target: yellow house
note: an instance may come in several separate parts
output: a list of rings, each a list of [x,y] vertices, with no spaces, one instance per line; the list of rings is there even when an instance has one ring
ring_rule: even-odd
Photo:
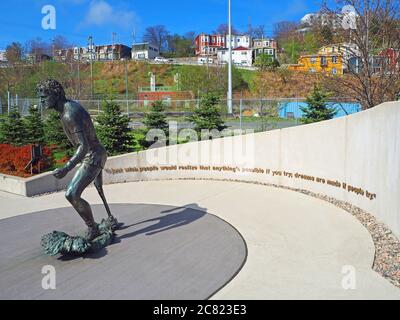
[[[289,65],[288,68],[289,70],[316,73],[344,74],[343,73],[344,66],[343,62],[343,58],[341,54],[325,54],[320,53],[313,55],[304,55],[300,57],[297,64]]]

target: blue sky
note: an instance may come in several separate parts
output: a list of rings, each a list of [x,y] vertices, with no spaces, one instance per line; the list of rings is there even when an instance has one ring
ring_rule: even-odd
[[[10,42],[17,41],[23,43],[33,38],[39,37],[45,40],[49,40],[58,35],[63,35],[72,43],[78,45],[86,45],[88,36],[93,35],[96,44],[102,44],[111,43],[113,31],[117,34],[117,42],[129,45],[132,41],[132,34],[135,29],[137,41],[141,40],[144,31],[147,26],[158,24],[165,25],[170,32],[182,34],[188,31],[202,32],[209,32],[215,29],[219,24],[227,22],[227,0],[203,0],[199,1],[183,0],[81,0],[14,0],[14,1],[0,1],[0,11],[2,15],[0,22],[0,49],[4,49]],[[317,11],[322,0],[232,0],[233,24],[238,30],[246,30],[250,19],[254,26],[261,24],[265,25],[267,34],[272,34],[274,23],[284,20],[291,20],[298,21],[304,14]],[[56,30],[42,30],[41,22],[44,15],[41,13],[43,5],[53,5],[56,9],[57,26]]]

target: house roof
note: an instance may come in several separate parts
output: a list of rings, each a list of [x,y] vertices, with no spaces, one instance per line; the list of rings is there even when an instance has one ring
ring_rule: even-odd
[[[327,57],[338,56],[342,56],[342,53],[326,53],[328,54],[316,53],[318,54],[302,55],[301,54],[300,58],[316,57],[320,57],[322,56]]]
[[[237,51],[245,51],[252,50],[250,48],[246,48],[242,46],[240,46],[232,50]]]

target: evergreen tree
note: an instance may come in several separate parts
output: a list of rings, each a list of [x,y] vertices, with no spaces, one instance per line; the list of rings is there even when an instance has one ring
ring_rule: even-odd
[[[330,94],[318,85],[315,85],[313,90],[307,98],[306,102],[308,106],[299,108],[305,113],[301,119],[301,122],[306,124],[309,123],[317,122],[332,119],[336,114],[338,110],[328,107],[328,99],[330,96]]]
[[[194,123],[195,129],[199,134],[203,129],[211,130],[216,129],[220,131],[226,128],[223,120],[221,116],[221,111],[219,107],[220,99],[218,96],[212,93],[210,93],[203,96],[200,102],[200,106],[196,109],[194,115],[188,118],[190,122]]]
[[[110,155],[116,155],[126,153],[132,151],[132,146],[133,142],[130,134],[129,121],[129,117],[122,114],[121,110],[119,105],[111,100],[103,102],[103,111],[97,118],[97,123],[96,128],[98,137]]]
[[[6,118],[5,116],[1,114],[0,117],[0,144],[3,144],[5,139],[5,137],[4,139],[3,127],[4,122],[5,124]]]
[[[20,146],[26,144],[27,134],[25,128],[24,123],[18,110],[12,110],[6,117],[0,125],[0,136],[2,140],[1,142],[7,144]]]
[[[72,146],[64,132],[61,122],[59,113],[52,110],[48,112],[48,116],[44,123],[45,137],[45,141],[47,145],[56,145],[58,149],[65,150],[71,150]]]
[[[160,137],[157,137],[157,142],[161,145],[166,145],[168,141],[168,137],[169,133],[168,131],[169,127],[166,119],[165,110],[165,104],[161,101],[156,101],[152,103],[152,108],[150,113],[146,114],[143,122],[146,127],[145,134],[146,136],[150,130],[155,129],[162,130],[165,134],[166,139],[160,140]],[[147,148],[153,145],[154,141],[148,141],[144,138],[140,143],[143,147]]]
[[[146,115],[143,122],[147,129],[147,130],[154,129],[160,129],[166,132],[167,134],[168,128],[168,124],[166,120],[165,110],[165,106],[163,102],[161,101],[156,101],[152,104],[152,108],[150,113],[146,114]]]
[[[44,126],[44,124],[41,117],[40,111],[36,107],[32,106],[29,109],[29,114],[24,118],[24,122],[27,136],[26,141],[26,143],[30,144],[34,144],[38,143],[43,145],[45,141]]]

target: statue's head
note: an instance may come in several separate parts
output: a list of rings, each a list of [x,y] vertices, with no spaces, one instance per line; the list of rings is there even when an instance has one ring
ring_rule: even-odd
[[[63,101],[66,99],[64,90],[61,84],[57,81],[53,79],[49,79],[40,82],[36,87],[38,96],[39,96],[42,104],[45,108],[52,108],[54,109],[59,101]]]

